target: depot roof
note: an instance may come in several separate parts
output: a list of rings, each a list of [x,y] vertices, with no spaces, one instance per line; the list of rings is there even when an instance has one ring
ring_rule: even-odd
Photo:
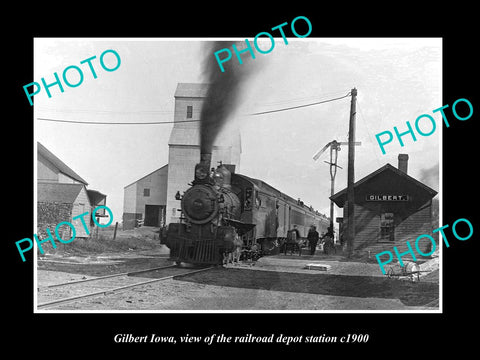
[[[400,182],[395,180],[402,179],[405,184],[408,183],[423,191],[425,195],[433,198],[438,192],[426,185],[388,163],[387,164],[354,183],[354,187],[355,191],[362,188],[380,176],[391,175],[387,178],[389,187],[400,187]],[[346,188],[329,197],[338,207],[342,208],[347,200],[347,188]]]

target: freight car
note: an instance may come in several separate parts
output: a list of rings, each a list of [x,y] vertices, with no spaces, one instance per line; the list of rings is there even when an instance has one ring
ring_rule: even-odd
[[[170,258],[178,263],[182,262],[200,264],[221,264],[225,253],[232,251],[235,237],[242,237],[244,248],[248,249],[257,243],[263,254],[277,253],[287,237],[287,232],[295,226],[299,231],[301,237],[306,237],[310,226],[315,225],[320,234],[326,231],[329,224],[329,219],[301,202],[279,191],[263,181],[235,173],[234,166],[221,164],[215,169],[210,169],[211,154],[202,154],[200,163],[196,165],[194,179],[190,187],[181,195],[178,191],[175,198],[181,201],[182,214],[180,223],[170,223],[162,240],[170,249]]]

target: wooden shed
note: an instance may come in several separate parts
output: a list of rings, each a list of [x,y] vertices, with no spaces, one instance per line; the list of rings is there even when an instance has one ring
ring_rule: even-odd
[[[88,183],[80,176],[38,141],[37,146],[37,234],[41,240],[49,235],[46,232],[47,227],[53,235],[57,224],[64,222],[69,222],[74,225],[77,238],[88,237],[94,224],[90,215],[96,206],[102,205],[106,205],[106,196],[97,190],[87,189]],[[59,234],[63,239],[67,240],[71,238],[72,232],[71,228],[66,225],[62,225],[59,229]],[[90,214],[83,217],[86,223],[87,229],[84,227],[80,218],[73,220],[73,218],[86,212]],[[97,212],[98,217],[102,217],[106,216],[103,208]]]
[[[88,228],[88,234],[80,219],[73,220],[73,218],[86,212],[91,213],[92,206],[86,189],[85,184],[55,183],[39,183],[37,186],[38,195],[37,200],[37,219],[38,229],[44,229],[48,227],[52,233],[59,222],[67,221],[73,224],[76,231],[76,238],[88,237],[92,226],[92,221],[90,215],[84,216],[85,222]],[[62,232],[59,234],[63,234],[62,238],[67,240],[72,236],[70,226],[65,225],[61,227]]]

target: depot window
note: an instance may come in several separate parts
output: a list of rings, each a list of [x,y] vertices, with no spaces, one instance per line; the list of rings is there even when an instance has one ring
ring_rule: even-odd
[[[149,197],[150,195],[150,189],[148,188],[144,188],[144,194],[142,194],[146,197]]]
[[[379,241],[382,242],[392,242],[395,240],[394,235],[394,229],[395,231],[394,222],[394,213],[385,212],[381,213],[380,220],[380,237]]]

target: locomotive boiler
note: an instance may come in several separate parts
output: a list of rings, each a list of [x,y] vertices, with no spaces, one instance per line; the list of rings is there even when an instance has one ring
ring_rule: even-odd
[[[320,234],[329,226],[329,219],[312,208],[307,206],[299,199],[295,199],[283,193],[261,180],[235,173],[234,166],[221,164],[215,169],[211,169],[211,154],[201,154],[201,161],[195,166],[194,177],[191,186],[182,195],[178,191],[175,198],[181,202],[181,219],[179,223],[170,223],[161,241],[170,248],[170,259],[178,263],[211,264],[222,264],[224,254],[234,250],[234,239],[242,238],[244,248],[251,248],[256,244],[262,254],[269,254],[278,252],[286,239],[288,231],[296,227],[302,238],[306,238],[309,227],[315,225]]]

